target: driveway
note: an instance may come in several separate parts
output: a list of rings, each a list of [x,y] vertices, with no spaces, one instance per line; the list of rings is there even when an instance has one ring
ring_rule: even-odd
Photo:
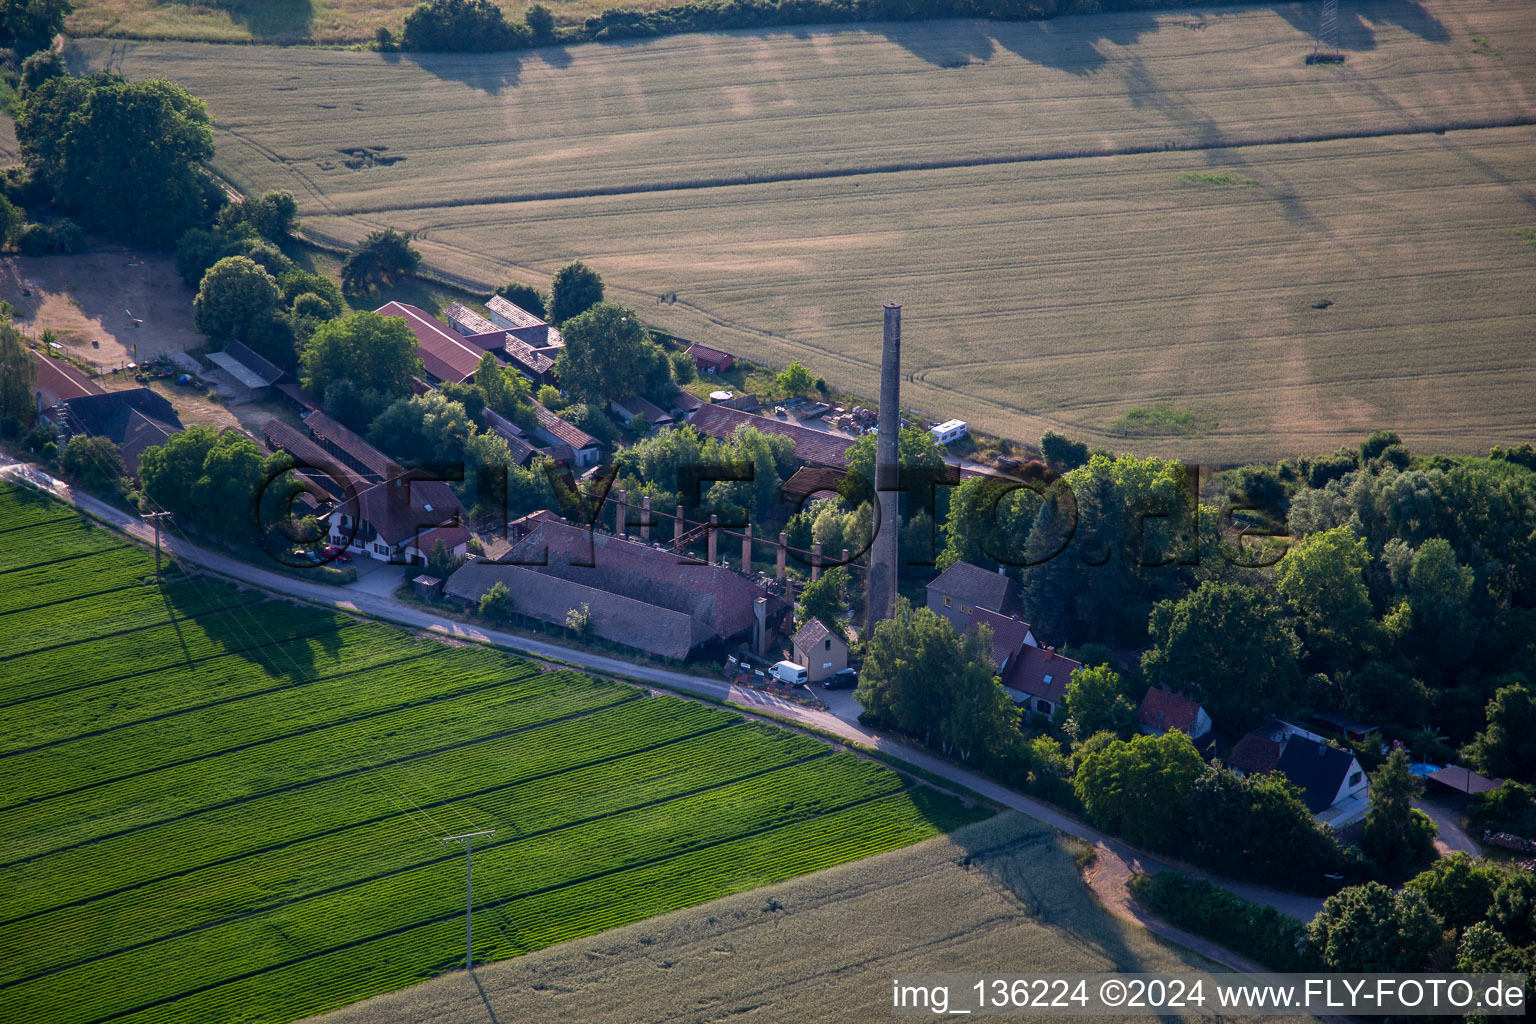
[[[495,645],[607,675],[728,701],[746,710],[813,729],[876,751],[967,789],[998,805],[1013,809],[1091,844],[1107,862],[1101,876],[1111,880],[1103,900],[1113,910],[1120,901],[1111,889],[1122,888],[1126,872],[1175,870],[1214,882],[1244,898],[1305,921],[1321,910],[1322,899],[1281,892],[1257,885],[1220,878],[1200,868],[1141,852],[1056,808],[919,749],[860,725],[850,691],[822,691],[822,697],[837,698],[836,711],[821,711],[719,680],[622,660],[506,632],[469,625],[353,587],[338,588],[281,575],[197,545],[172,525],[163,538],[163,548],[180,558],[230,578],[322,606],[382,619],[412,628]],[[141,540],[153,542],[153,531],[139,519],[27,466],[0,466],[0,476],[29,474],[35,484]]]
[[[1433,843],[1442,857],[1455,852],[1464,852],[1476,857],[1483,855],[1480,846],[1460,825],[1461,813],[1448,803],[1432,799],[1417,801],[1414,806],[1428,815],[1440,829]]]

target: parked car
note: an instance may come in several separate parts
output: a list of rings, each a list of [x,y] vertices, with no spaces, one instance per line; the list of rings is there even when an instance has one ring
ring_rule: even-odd
[[[324,550],[325,558],[343,564],[349,564],[351,560],[351,555],[345,548],[335,545],[328,545]]]
[[[822,684],[825,689],[850,689],[856,687],[858,679],[857,671],[850,668],[841,670],[825,679]]]

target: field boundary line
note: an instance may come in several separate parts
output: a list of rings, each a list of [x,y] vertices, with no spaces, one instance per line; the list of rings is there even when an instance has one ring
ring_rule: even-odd
[[[583,884],[626,872],[653,866],[687,855],[839,814],[860,806],[907,792],[910,786],[863,798],[815,814],[748,831],[731,837],[689,847],[672,854],[653,858],[628,865],[480,904],[482,910],[499,907],[514,900],[541,896],[578,884]],[[393,928],[377,934],[199,986],[192,989],[93,1019],[84,1024],[101,1024],[146,1011],[221,987],[250,979],[421,928],[461,919],[462,915],[457,908],[453,912]]]
[[[138,547],[131,544],[115,544],[109,547],[95,551],[88,551],[49,560],[11,567],[0,571],[0,576],[31,569],[37,569],[85,558],[103,554],[128,547]]]
[[[819,170],[789,171],[543,191],[444,200],[430,203],[400,203],[330,209],[321,216],[351,217],[385,213],[531,203],[750,186],[929,171],[1156,154],[1170,152],[1203,152],[1418,135],[1442,135],[1448,132],[1536,126],[1536,116],[1529,115],[1429,124],[1408,124],[1365,131],[1332,131],[1248,139],[1185,142],[1177,140],[1145,144],[873,164]]]
[[[0,983],[1,990],[136,950],[243,920],[278,909],[295,905],[430,866],[459,859],[455,850],[350,881],[311,891],[236,914],[143,941]],[[504,841],[483,844],[485,851],[543,837],[738,784],[748,782],[832,756],[834,751],[822,750],[787,763],[712,782],[681,792],[521,834]],[[457,800],[468,800],[507,786],[500,786],[453,798]],[[183,874],[194,874],[207,868],[198,868]]]
[[[354,767],[326,776],[319,776],[259,793],[248,794],[226,802],[207,806],[78,841],[9,861],[0,863],[0,871],[40,858],[53,856],[79,848],[118,838],[213,811],[226,809],[268,797],[363,774],[517,734],[576,719],[644,699],[644,695],[636,693],[611,704],[562,716],[556,719],[503,731],[421,751],[375,764]],[[28,804],[19,804],[5,810],[13,810]]]

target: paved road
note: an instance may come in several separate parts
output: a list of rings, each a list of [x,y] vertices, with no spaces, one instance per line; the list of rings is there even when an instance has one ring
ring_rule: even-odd
[[[653,666],[642,665],[515,634],[475,627],[363,590],[310,583],[267,570],[195,544],[180,536],[163,536],[164,548],[178,557],[235,580],[321,605],[398,623],[408,627],[493,644],[548,659],[579,665],[594,672],[726,700],[744,709],[799,724],[875,750],[971,790],[992,801],[1046,823],[1095,846],[1101,858],[1114,858],[1131,871],[1159,872],[1170,868],[1215,881],[1248,900],[1269,905],[1298,919],[1309,920],[1321,909],[1321,900],[1219,878],[1196,867],[1149,855],[1101,832],[1050,805],[1004,787],[984,777],[860,725],[847,700],[835,700],[841,715],[810,708],[749,688]],[[129,514],[26,466],[0,467],[0,475],[30,473],[35,482],[138,539],[153,542],[153,530]],[[1115,868],[1103,874],[1122,883],[1124,872]],[[1114,910],[1116,901],[1104,900]]]

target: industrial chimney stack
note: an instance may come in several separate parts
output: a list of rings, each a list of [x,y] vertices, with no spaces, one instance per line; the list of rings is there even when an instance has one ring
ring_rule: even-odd
[[[878,513],[876,517],[877,531],[872,548],[868,584],[867,607],[867,630],[871,631],[877,621],[894,616],[899,554],[899,465],[901,304],[887,301],[884,307],[884,326],[875,479]]]

